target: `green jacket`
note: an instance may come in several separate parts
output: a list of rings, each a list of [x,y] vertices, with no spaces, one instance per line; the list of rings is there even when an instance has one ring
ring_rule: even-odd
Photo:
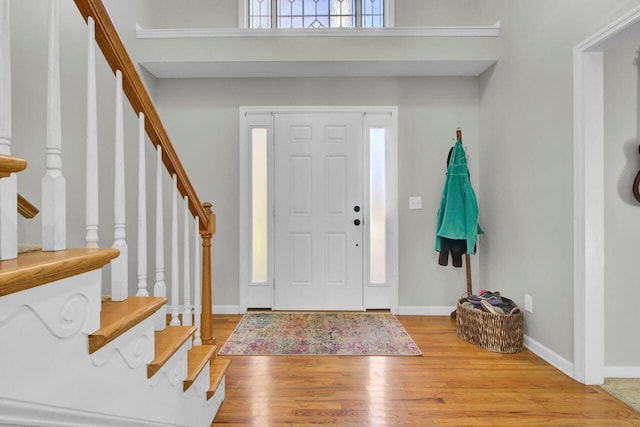
[[[439,210],[437,217],[436,237],[435,250],[440,252],[441,238],[446,238],[467,241],[467,254],[474,254],[478,234],[484,234],[478,223],[478,206],[476,196],[470,182],[470,177],[465,152],[461,142],[457,141],[452,150],[449,162]]]

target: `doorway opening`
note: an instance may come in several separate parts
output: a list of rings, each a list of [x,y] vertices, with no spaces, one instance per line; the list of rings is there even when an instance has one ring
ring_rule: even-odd
[[[582,42],[574,48],[574,359],[572,377],[585,384],[602,384],[605,376],[605,360],[604,356],[605,342],[605,231],[604,204],[605,196],[604,163],[605,131],[604,114],[604,50],[623,32],[640,22],[640,6],[613,22]]]

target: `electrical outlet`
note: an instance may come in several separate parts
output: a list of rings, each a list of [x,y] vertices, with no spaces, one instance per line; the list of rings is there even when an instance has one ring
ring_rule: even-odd
[[[532,296],[527,294],[525,294],[524,297],[524,308],[526,312],[532,313],[533,311],[532,300]]]
[[[422,209],[422,200],[421,196],[411,196],[409,199],[409,209],[414,210],[418,209]]]

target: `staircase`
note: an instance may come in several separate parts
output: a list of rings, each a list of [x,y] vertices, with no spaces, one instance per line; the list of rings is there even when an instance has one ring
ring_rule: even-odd
[[[155,320],[167,299],[158,297],[131,297],[121,302],[101,301],[101,285],[100,270],[119,254],[115,249],[71,249],[57,252],[30,252],[0,263],[0,342],[6,343],[0,353],[0,425],[43,426],[209,426],[224,399],[224,377],[229,361],[215,358],[215,345],[193,346],[194,326],[169,326],[161,331],[154,331]]]
[[[215,217],[209,203],[201,203],[172,145],[101,0],[74,0],[88,24],[89,40],[95,40],[114,72],[119,93],[126,95],[140,119],[138,191],[137,274],[129,274],[128,247],[124,221],[124,177],[121,132],[116,118],[114,206],[114,244],[108,248],[97,247],[97,168],[95,128],[95,80],[89,75],[87,122],[86,248],[66,247],[66,185],[61,168],[60,121],[54,105],[59,104],[59,79],[56,61],[57,45],[57,0],[50,0],[49,80],[47,152],[47,170],[42,182],[42,250],[17,253],[17,212],[37,214],[37,210],[17,194],[17,176],[28,167],[26,161],[11,155],[10,69],[9,16],[9,0],[0,0],[0,141],[0,371],[0,426],[210,426],[225,397],[225,375],[230,361],[217,358],[211,322],[211,239],[215,231]],[[157,149],[155,281],[150,297],[147,289],[146,196],[144,147],[146,135]],[[173,181],[170,225],[171,277],[164,283],[164,230],[162,174],[169,172]],[[184,199],[182,264],[178,258],[178,199]],[[116,114],[122,114],[122,96],[116,97]],[[130,287],[138,288],[136,296],[129,296]],[[103,287],[103,277],[111,277],[111,283]],[[104,288],[110,289],[110,296],[104,297]],[[181,263],[183,276],[177,275]]]

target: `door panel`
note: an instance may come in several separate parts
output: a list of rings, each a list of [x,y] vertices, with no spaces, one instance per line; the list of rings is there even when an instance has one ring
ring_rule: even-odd
[[[362,206],[362,113],[301,113],[275,115],[275,308],[281,310],[363,310],[363,242],[362,211],[355,213],[353,206]]]
[[[314,187],[312,183],[312,175],[313,169],[311,156],[291,156],[290,160],[291,178],[291,200],[290,204],[291,208],[291,213],[295,215],[312,215],[312,203]]]
[[[347,247],[347,238],[345,233],[328,233],[326,245],[327,251],[326,255],[327,261],[327,283],[333,285],[346,285],[347,277],[347,255],[346,251]]]
[[[312,281],[312,237],[311,233],[290,233],[291,255],[291,272],[292,270],[291,281],[292,285],[311,285]]]

